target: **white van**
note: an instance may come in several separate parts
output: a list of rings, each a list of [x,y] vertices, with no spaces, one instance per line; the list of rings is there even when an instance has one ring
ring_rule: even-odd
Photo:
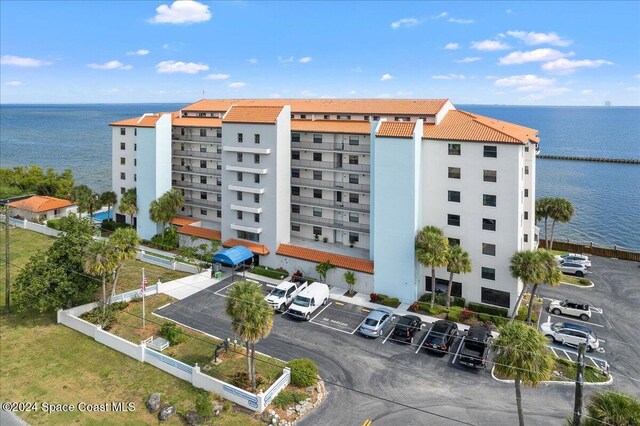
[[[310,320],[312,314],[322,305],[327,305],[329,298],[329,286],[326,284],[318,282],[314,282],[301,292],[294,300],[287,312],[293,317],[306,320]]]

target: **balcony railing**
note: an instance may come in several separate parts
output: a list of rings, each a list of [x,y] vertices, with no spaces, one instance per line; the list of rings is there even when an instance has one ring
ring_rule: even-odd
[[[207,192],[221,193],[221,186],[210,184],[204,184],[196,182],[183,181],[177,180],[172,180],[172,186],[181,189],[194,190],[194,189]]]
[[[198,135],[193,134],[191,135],[187,134],[183,135],[177,134],[173,134],[172,139],[176,141],[196,142],[215,143],[221,143],[221,138],[214,136],[209,135],[205,137]]]
[[[217,176],[221,176],[221,170],[214,168],[203,168],[194,166],[186,165],[185,166],[179,165],[172,165],[172,171],[177,172],[181,172],[198,174],[207,175]]]
[[[304,215],[297,213],[291,213],[291,222],[303,223],[334,228],[355,231],[365,233],[369,233],[370,225],[360,223],[334,219]]]
[[[185,204],[199,207],[210,208],[220,209],[221,207],[221,202],[214,200],[195,198],[186,198],[185,196]]]
[[[343,163],[341,167],[339,169],[347,171],[369,172],[370,170],[370,164],[355,164]]]
[[[292,185],[305,187],[336,190],[345,191],[347,190],[351,192],[368,193],[370,192],[370,185],[366,184],[358,184],[346,182],[341,182],[322,180],[307,179],[303,178],[291,177],[291,183]]]
[[[173,156],[184,157],[196,158],[209,159],[214,159],[221,160],[221,153],[213,152],[202,152],[198,150],[188,150],[172,149]]]
[[[291,141],[291,149],[295,150],[296,149],[306,150],[331,151],[357,152],[362,153],[369,153],[371,148],[370,144],[364,144],[352,145],[348,143],[316,143],[307,141],[295,142]]]
[[[368,213],[370,210],[370,206],[366,204],[344,202],[340,202],[333,200],[309,197],[295,196],[291,196],[291,202],[297,204],[314,206],[327,207],[335,209],[351,211],[358,212],[364,212]]]
[[[291,159],[291,167],[314,168],[330,170],[336,170],[339,168],[338,163],[335,162],[319,161],[303,160],[295,159]]]

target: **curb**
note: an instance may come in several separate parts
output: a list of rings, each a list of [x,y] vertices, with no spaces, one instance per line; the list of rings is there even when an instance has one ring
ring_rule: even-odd
[[[591,288],[595,287],[595,284],[592,282],[594,281],[590,281],[591,284],[589,285],[584,286],[584,285],[575,284],[561,281],[560,284],[565,285],[567,285],[575,287],[587,289],[587,288]]]
[[[610,385],[613,381],[613,376],[609,373],[609,379],[605,382],[584,382],[584,385],[593,386],[603,386]],[[549,385],[553,384],[566,385],[575,385],[575,381],[565,381],[559,380],[557,381],[542,381],[539,383]],[[501,383],[507,383],[511,384],[514,383],[514,380],[508,379],[500,379],[496,377],[494,372],[495,366],[493,366],[491,370],[491,375],[494,380]]]

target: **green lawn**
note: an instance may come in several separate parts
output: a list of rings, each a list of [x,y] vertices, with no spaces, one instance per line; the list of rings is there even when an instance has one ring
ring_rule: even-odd
[[[567,360],[556,358],[554,358],[554,363],[552,367],[552,371],[558,371],[562,376],[553,376],[549,379],[552,381],[562,381],[575,380],[577,375],[576,364]],[[584,381],[588,383],[598,383],[607,381],[608,377],[603,375],[598,369],[587,365],[584,370]],[[514,378],[495,374],[498,379],[512,379]]]

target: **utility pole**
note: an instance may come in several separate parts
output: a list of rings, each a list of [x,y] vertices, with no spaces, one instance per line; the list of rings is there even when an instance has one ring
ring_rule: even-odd
[[[9,202],[8,199],[4,209],[5,223],[5,303],[7,314],[11,313],[10,312],[10,259],[9,218]]]
[[[578,349],[577,370],[576,385],[575,396],[574,409],[573,422],[573,426],[580,426],[581,422],[582,411],[583,389],[583,375],[585,363],[584,360],[585,355],[586,343],[580,343]]]

